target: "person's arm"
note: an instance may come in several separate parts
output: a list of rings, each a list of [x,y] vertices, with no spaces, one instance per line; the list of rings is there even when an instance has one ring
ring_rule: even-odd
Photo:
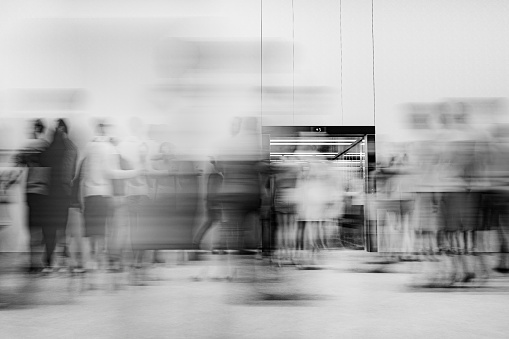
[[[149,153],[147,157],[147,175],[154,178],[168,176],[169,174],[169,170],[167,169],[158,169],[154,167],[155,161],[164,161],[164,156],[161,152],[156,152],[155,147],[151,147],[153,148],[149,149]]]
[[[72,144],[68,144],[65,151],[64,155],[63,164],[65,169],[62,174],[62,178],[61,178],[63,186],[67,189],[70,195],[72,191],[72,183],[75,177],[76,173],[78,154],[76,147]]]
[[[130,170],[123,170],[119,168],[118,162],[118,158],[115,154],[113,146],[110,147],[105,145],[101,149],[101,156],[100,158],[103,166],[102,167],[105,174],[108,179],[130,179],[135,177],[139,175],[141,171],[139,168],[137,168]]]
[[[74,177],[71,181],[71,207],[79,207],[82,212],[83,210],[83,198],[81,193],[82,191],[82,185],[84,174],[84,170],[86,163],[87,158],[85,157],[79,161],[79,165],[76,166],[77,170]]]
[[[16,152],[16,154],[12,157],[12,161],[15,165],[17,167],[27,167],[28,165],[28,157],[30,153],[30,150],[26,147],[24,147]]]

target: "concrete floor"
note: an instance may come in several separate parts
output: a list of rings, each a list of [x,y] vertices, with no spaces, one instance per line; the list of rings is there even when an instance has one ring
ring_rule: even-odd
[[[469,287],[448,289],[428,289],[412,287],[423,267],[423,263],[400,263],[384,266],[386,273],[369,273],[378,271],[377,255],[358,251],[336,251],[323,254],[320,270],[299,270],[292,266],[277,268],[262,260],[242,259],[239,265],[238,280],[230,281],[212,279],[222,274],[215,255],[210,261],[189,262],[179,265],[170,258],[167,263],[148,269],[144,286],[133,286],[130,273],[104,273],[89,277],[73,277],[68,274],[59,273],[31,278],[12,270],[4,270],[0,277],[0,338],[290,338],[509,338],[509,278],[495,274],[482,285],[475,284]],[[93,281],[95,289],[85,288]],[[192,279],[198,276],[206,278],[199,281]]]

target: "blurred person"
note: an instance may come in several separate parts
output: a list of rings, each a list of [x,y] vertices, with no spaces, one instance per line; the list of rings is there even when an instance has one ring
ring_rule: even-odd
[[[411,150],[414,160],[411,167],[413,172],[414,188],[416,193],[415,202],[416,217],[415,226],[418,238],[418,245],[417,252],[428,260],[435,261],[438,250],[437,236],[438,232],[438,222],[439,198],[435,191],[436,186],[438,183],[438,159],[436,151],[436,142],[433,137],[431,115],[427,115],[425,124],[420,126],[413,126],[418,139],[412,143]]]
[[[68,138],[68,127],[66,123],[63,119],[58,119],[56,128],[54,132],[51,144],[43,155],[46,164],[51,168],[51,172],[48,199],[48,221],[44,226],[43,231],[45,235],[46,243],[46,258],[49,271],[52,267],[53,257],[53,253],[57,244],[62,247],[61,254],[62,262],[59,264],[63,270],[67,264],[64,262],[69,256],[66,235],[66,230],[71,199],[71,185],[76,169],[77,153],[77,149],[73,142]]]
[[[314,161],[310,161],[304,170],[303,174],[297,182],[296,191],[297,202],[296,206],[299,223],[299,236],[301,244],[301,259],[304,259],[304,253],[309,251],[309,259],[311,264],[315,264],[316,257],[319,251],[323,246],[323,237],[322,233],[324,220],[327,207],[331,200],[331,192],[327,176],[327,169],[325,165]]]
[[[376,176],[377,178],[377,202],[378,208],[384,212],[382,234],[381,247],[387,251],[392,260],[413,260],[412,256],[414,248],[414,227],[412,218],[414,211],[414,201],[409,182],[411,178],[411,171],[408,156],[401,149],[389,157],[387,163],[378,167]]]
[[[215,159],[210,161],[213,166],[212,172],[208,175],[206,195],[206,219],[202,225],[198,229],[193,238],[193,244],[196,249],[199,249],[202,240],[206,233],[216,224],[221,222],[223,218],[222,215],[222,205],[220,201],[219,192],[221,191],[221,187],[223,183],[223,175],[217,168]]]
[[[465,112],[461,112],[461,116],[457,116],[449,104],[445,104],[440,107],[439,115],[441,128],[439,135],[440,145],[438,169],[439,173],[437,190],[440,194],[440,206],[441,224],[439,236],[441,251],[446,257],[442,273],[445,277],[445,284],[451,285],[457,282],[469,282],[475,277],[465,255],[471,251],[472,241],[470,236],[477,222],[477,195],[471,192],[472,180],[475,176],[475,141],[472,134],[464,124]],[[451,269],[446,269],[448,264]]]
[[[111,210],[109,214],[110,226],[108,230],[107,243],[109,259],[109,269],[113,271],[121,271],[124,266],[124,253],[128,248],[129,235],[128,214],[128,210],[126,200],[126,187],[124,179],[112,179],[113,193]],[[115,150],[116,163],[118,163],[121,170],[127,170],[132,169],[132,166],[123,158],[119,149],[120,138],[116,137],[111,137],[110,142],[113,146]]]
[[[305,187],[307,181],[310,168],[309,162],[309,158],[305,156],[297,156],[298,160],[304,161],[304,165],[300,167],[300,172],[297,177],[296,186],[295,198],[297,218],[296,251],[297,249],[296,255],[301,256],[303,251],[306,249],[305,243],[307,239],[306,238],[307,225],[306,221],[303,217],[304,213],[302,208],[305,208],[306,202],[306,197],[305,190],[301,187]],[[294,153],[296,154],[303,153],[317,153],[316,146],[310,145],[303,146],[298,146]]]
[[[323,246],[325,249],[329,248],[329,244],[334,234],[338,231],[338,227],[346,212],[346,205],[349,200],[353,219],[360,220],[364,214],[362,210],[364,202],[362,190],[359,190],[358,184],[363,185],[362,180],[356,176],[362,175],[361,170],[355,171],[353,176],[347,184],[344,174],[338,171],[334,171],[333,164],[328,166],[328,175],[327,180],[331,191],[324,215],[323,232],[324,230],[323,237],[324,242]]]
[[[85,224],[84,231],[84,237],[89,239],[92,258],[91,266],[97,269],[105,266],[105,238],[108,219],[111,215],[113,191],[113,179],[129,179],[135,177],[140,174],[140,169],[122,170],[114,147],[111,143],[111,139],[109,134],[111,126],[103,122],[99,122],[96,127],[94,139],[87,146],[85,152],[85,159],[83,171],[83,199],[84,205],[83,212]]]
[[[509,274],[509,181],[509,169],[506,167],[509,160],[509,125],[505,124],[499,124],[492,129],[493,139],[490,146],[490,154],[487,165],[486,173],[489,183],[488,189],[490,193],[489,198],[489,208],[487,217],[485,220],[485,230],[497,229],[499,246],[498,250],[499,256],[495,269],[498,273]],[[487,245],[493,245],[488,243]]]
[[[296,222],[295,190],[297,185],[298,169],[295,165],[290,164],[283,161],[283,162],[274,166],[274,209],[277,219],[276,241],[277,239],[277,259],[279,263],[283,260],[292,260],[296,246],[297,223]]]
[[[85,261],[85,254],[83,250],[84,241],[83,240],[84,233],[83,228],[84,228],[81,221],[84,208],[83,196],[82,191],[83,193],[84,168],[86,167],[86,158],[82,157],[79,161],[75,175],[71,183],[70,209],[79,215],[78,219],[80,222],[70,231],[69,246],[74,242],[75,250],[72,254],[73,256],[73,264],[72,273],[78,273],[76,274],[84,273]]]
[[[471,106],[464,102],[460,101],[455,103],[455,121],[456,129],[461,133],[465,135],[464,147],[466,148],[465,155],[464,167],[462,176],[467,185],[467,202],[466,206],[468,209],[464,212],[462,220],[462,232],[464,252],[464,267],[467,269],[463,279],[466,283],[475,278],[484,280],[489,277],[489,273],[485,256],[481,254],[479,245],[480,233],[484,228],[482,215],[483,211],[483,198],[487,189],[486,172],[489,154],[490,154],[488,146],[490,139],[489,132],[472,124],[472,117],[474,112]]]
[[[49,146],[49,142],[44,138],[46,127],[42,120],[38,119],[34,121],[29,134],[29,140],[23,149],[15,157],[15,162],[17,166],[26,167],[28,170],[26,181],[26,201],[28,209],[28,220],[30,256],[30,260],[29,273],[35,273],[41,270],[42,263],[37,250],[40,245],[47,242],[42,233],[48,218],[48,199],[50,179],[50,168],[42,162],[41,155],[46,151]],[[51,266],[50,257],[46,256],[44,266],[47,267]],[[51,243],[50,246],[46,251],[51,251]]]
[[[393,191],[391,178],[392,176],[391,169],[394,165],[395,161],[395,157],[391,157],[385,161],[378,161],[374,177],[376,181],[377,192],[376,211],[380,210],[383,211],[383,216],[379,219],[377,215],[377,220],[379,220],[380,240],[380,250],[392,253],[394,251],[392,239],[393,239],[393,232],[394,224],[390,223],[396,218],[390,218],[396,214],[392,211],[395,209],[390,198],[391,192]]]
[[[148,166],[149,151],[147,143],[143,134],[144,125],[141,119],[137,117],[133,117],[129,119],[129,125],[130,135],[119,143],[118,149],[122,158],[127,164],[125,169],[133,168],[144,169],[143,173],[125,180],[125,200],[128,214],[127,217],[134,253],[134,263],[135,267],[141,267],[143,259],[144,252],[134,248],[137,241],[136,237],[145,222],[146,208],[149,203],[149,183],[147,175],[149,169]]]
[[[178,194],[180,191],[180,182],[178,177],[180,169],[179,160],[177,156],[175,146],[169,142],[158,139],[152,143],[152,148],[156,147],[155,151],[150,154],[146,164],[150,182],[150,204],[146,206],[146,216],[150,218],[150,223],[139,229],[140,232],[144,230],[154,236],[158,234],[161,239],[154,241],[156,239],[148,240],[159,245],[150,246],[168,246],[160,242],[169,242],[166,236],[176,215]],[[153,249],[152,263],[162,263],[164,262],[157,247]]]
[[[226,250],[241,250],[245,249],[246,226],[250,216],[254,216],[255,221],[259,224],[259,211],[261,203],[261,172],[263,167],[261,160],[261,136],[256,118],[252,117],[246,117],[241,120],[235,118],[232,124],[231,137],[225,146],[224,151],[218,158],[218,169],[222,172],[224,177],[221,192],[222,201],[225,220],[222,224],[221,237],[221,249]],[[237,272],[235,268],[229,267],[228,278],[233,278]],[[240,120],[240,129],[237,128]]]

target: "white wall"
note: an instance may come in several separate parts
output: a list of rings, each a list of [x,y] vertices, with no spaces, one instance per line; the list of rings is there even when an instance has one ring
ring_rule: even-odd
[[[387,140],[399,140],[407,135],[401,135],[401,110],[399,105],[410,102],[434,102],[444,98],[509,97],[509,46],[507,42],[509,3],[505,1],[490,0],[486,1],[460,0],[435,1],[398,0],[375,1],[374,12],[375,52],[376,121],[377,133],[387,135]]]
[[[4,28],[0,34],[0,49],[5,52],[0,57],[1,89],[22,88],[82,88],[88,93],[85,113],[91,116],[157,115],[147,98],[146,88],[162,83],[155,71],[153,52],[165,37],[174,36],[190,39],[206,39],[220,41],[241,41],[251,43],[251,64],[244,66],[244,78],[229,74],[228,81],[252,86],[252,93],[223,93],[226,97],[212,103],[205,98],[201,98],[211,112],[201,113],[198,119],[187,119],[185,114],[175,108],[175,102],[165,116],[170,122],[184,126],[191,124],[201,132],[206,132],[213,125],[221,130],[232,115],[260,113],[264,125],[373,125],[371,15],[371,0],[365,0],[240,0],[216,0],[212,1],[122,1],[90,2],[42,1],[3,2]],[[278,89],[276,96],[263,92],[263,109],[260,104],[260,85]],[[201,107],[189,107],[189,101],[184,104],[196,114]],[[242,107],[247,97],[252,101],[251,107]],[[3,110],[5,115],[12,115],[12,107]],[[218,77],[215,81],[223,82],[224,77]],[[262,53],[264,60],[258,66]]]

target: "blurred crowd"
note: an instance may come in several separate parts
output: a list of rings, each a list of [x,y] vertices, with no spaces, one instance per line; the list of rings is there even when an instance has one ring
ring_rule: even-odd
[[[347,233],[356,233],[362,246],[366,240],[364,217],[377,220],[377,250],[391,262],[402,261],[422,262],[425,284],[432,286],[447,286],[489,279],[492,271],[508,274],[508,226],[509,172],[506,168],[509,157],[509,125],[494,122],[474,123],[475,110],[468,103],[451,101],[428,105],[428,109],[410,113],[408,123],[414,139],[392,145],[391,151],[379,155],[376,170],[368,176],[376,183],[376,194],[365,195],[366,173],[361,161],[332,161],[318,141],[307,143],[295,140],[269,158],[267,150],[262,147],[261,127],[257,118],[249,116],[232,118],[228,136],[206,160],[191,157],[179,151],[163,128],[145,125],[139,117],[126,118],[127,135],[119,137],[113,124],[105,119],[95,121],[93,138],[83,147],[77,147],[70,137],[68,120],[59,119],[48,125],[41,118],[30,122],[29,135],[24,147],[10,156],[10,170],[1,172],[0,226],[9,227],[8,191],[18,183],[25,185],[22,190],[27,213],[26,223],[30,256],[27,267],[29,273],[50,273],[56,270],[77,273],[133,270],[142,277],[151,264],[164,262],[163,250],[178,250],[197,260],[204,249],[220,254],[247,253],[259,258],[268,253],[272,263],[302,267],[320,265],[320,251],[331,248],[348,247]],[[239,267],[228,254],[221,277],[234,279]],[[344,163],[355,163],[353,167],[344,167]]]
[[[271,169],[271,193],[273,210],[277,227],[275,227],[276,233],[275,257],[279,265],[290,263],[301,265],[310,265],[317,264],[317,255],[320,250],[336,247],[338,243],[334,241],[340,236],[340,223],[345,212],[345,205],[347,197],[347,182],[344,176],[332,162],[321,157],[316,157],[319,153],[318,147],[314,145],[298,145],[289,151],[296,155],[290,160],[283,156],[281,161],[274,162]]]
[[[179,152],[161,127],[146,126],[139,117],[128,118],[128,135],[119,137],[113,124],[105,119],[94,121],[94,137],[80,150],[69,136],[69,124],[64,118],[47,125],[43,119],[31,120],[28,138],[23,148],[12,155],[6,165],[20,170],[2,171],[2,192],[6,192],[17,183],[24,184],[22,204],[26,204],[30,259],[26,269],[31,273],[49,273],[59,270],[83,273],[87,271],[108,270],[120,271],[128,267],[142,269],[146,264],[162,260],[158,255],[159,250],[169,249],[186,250],[198,249],[206,232],[218,221],[221,225],[221,240],[217,248],[237,249],[241,247],[244,220],[247,215],[258,213],[261,203],[260,179],[263,171],[257,118],[234,118],[231,128],[231,134],[217,154],[213,154],[207,163]],[[201,202],[205,194],[207,220],[200,228],[196,226],[203,208]],[[2,217],[8,227],[9,208],[3,208]],[[68,217],[78,215],[70,222]]]
[[[509,126],[488,119],[481,124],[474,121],[475,111],[473,106],[461,101],[450,101],[430,105],[427,109],[409,113],[409,126],[413,136],[413,141],[398,144],[379,161],[375,177],[377,186],[376,216],[379,227],[379,250],[402,260],[428,262],[423,284],[434,286],[448,286],[475,281],[484,281],[491,276],[494,256],[496,259],[495,270],[501,273],[509,273],[507,257],[509,171],[507,167],[509,144]]]
[[[219,253],[254,253],[258,258],[267,253],[279,265],[287,264],[303,266],[317,264],[319,250],[328,248],[339,235],[338,224],[351,202],[353,190],[339,169],[321,155],[318,146],[305,144],[292,147],[293,158],[283,157],[277,161],[269,162],[262,148],[261,129],[257,117],[233,117],[230,127],[230,133],[207,160],[190,157],[177,150],[168,134],[145,125],[139,117],[126,118],[127,135],[119,137],[115,125],[106,119],[94,120],[94,136],[84,147],[78,148],[70,137],[68,120],[60,119],[48,124],[43,118],[29,121],[29,135],[24,146],[9,158],[10,166],[20,171],[5,172],[4,191],[16,183],[23,183],[21,204],[26,206],[26,225],[30,257],[26,266],[29,273],[48,274],[57,271],[77,273],[135,270],[141,277],[151,264],[164,262],[163,250],[178,250],[198,260],[203,248]],[[225,271],[219,274],[232,279],[238,270],[234,261],[228,259]],[[362,182],[362,172],[358,170],[353,175]]]

